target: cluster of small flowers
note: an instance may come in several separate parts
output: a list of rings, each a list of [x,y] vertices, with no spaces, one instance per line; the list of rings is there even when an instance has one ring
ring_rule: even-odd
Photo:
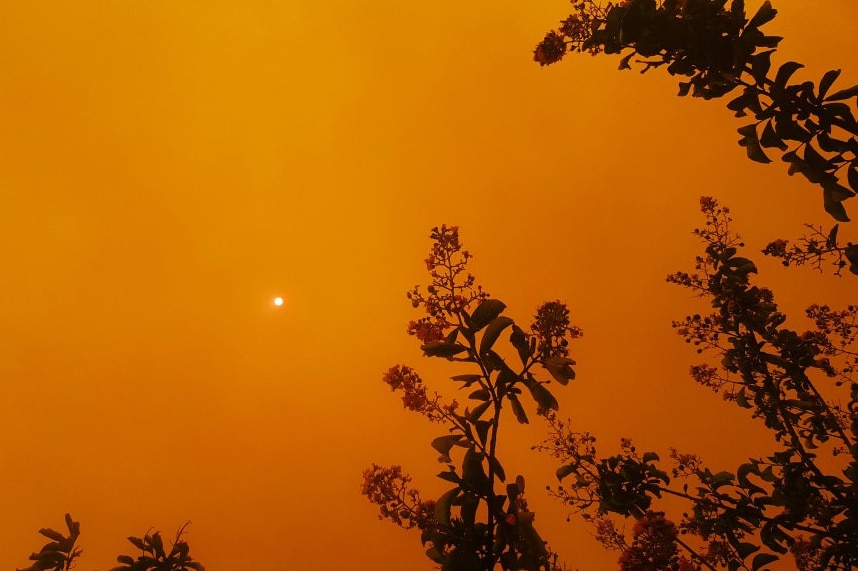
[[[697,473],[702,468],[702,459],[697,455],[689,453],[679,453],[676,448],[670,448],[670,458],[676,462],[676,466],[672,470],[673,478],[682,477],[688,477]]]
[[[595,42],[587,42],[592,38],[594,30],[598,29],[604,22],[612,5],[603,6],[591,0],[572,2],[575,12],[562,21],[558,28],[547,33],[543,40],[537,45],[534,51],[533,60],[543,66],[552,64],[561,60],[568,51],[586,51],[592,55],[597,55],[603,51],[602,46]]]
[[[669,569],[677,565],[678,561],[676,540],[677,532],[675,525],[665,517],[663,512],[653,512],[649,511],[637,521],[633,530],[634,540],[631,546],[624,551],[619,559],[620,569],[624,571],[653,571]]]
[[[587,432],[578,432],[571,430],[571,422],[561,420],[552,412],[545,417],[549,426],[549,436],[540,444],[533,447],[533,449],[548,453],[564,462],[571,460],[588,459],[592,461],[596,454],[595,444],[596,438]]]
[[[687,272],[679,271],[667,276],[666,281],[684,287],[697,291],[700,295],[704,295],[704,292],[707,291],[706,282],[702,276],[698,274],[691,274]],[[701,270],[703,263],[703,258],[698,257],[697,268]]]
[[[567,49],[566,42],[562,34],[552,30],[548,32],[542,41],[538,44],[534,50],[533,60],[543,66],[552,64],[561,60],[565,54]]]
[[[605,548],[611,550],[624,551],[629,547],[623,532],[617,529],[615,522],[605,514],[598,514],[590,520],[593,526],[595,539]]]
[[[538,341],[540,357],[568,357],[568,340],[580,338],[584,333],[578,326],[570,326],[569,311],[566,305],[558,300],[541,304],[538,308],[532,324],[530,328]]]
[[[418,340],[425,344],[443,340],[446,336],[447,332],[453,325],[442,317],[431,318],[429,317],[424,317],[417,320],[413,320],[409,322],[407,329],[407,334],[417,337]]]
[[[705,365],[695,365],[690,367],[690,375],[694,381],[713,390],[717,394],[729,380],[722,376],[714,366]],[[730,398],[725,397],[726,400],[730,400]]]
[[[702,228],[695,229],[692,233],[705,242],[723,249],[730,247],[740,247],[744,245],[739,235],[734,233],[730,229],[731,217],[729,208],[725,206],[720,206],[717,200],[712,197],[702,196],[700,200],[700,208],[706,219],[706,225]],[[702,261],[704,266],[697,269],[705,269],[711,260],[698,259],[698,266]]]
[[[806,315],[813,320],[819,332],[827,336],[832,335],[838,339],[839,346],[843,349],[855,343],[858,336],[858,306],[850,305],[845,309],[840,311],[832,310],[828,305],[813,304],[806,311]]]
[[[475,284],[475,277],[466,271],[469,260],[473,257],[467,250],[463,250],[459,237],[458,227],[443,225],[432,229],[430,236],[433,242],[431,253],[424,261],[432,279],[431,284],[427,286],[425,295],[421,290],[420,286],[416,286],[405,294],[414,308],[423,308],[428,317],[409,323],[408,333],[416,336],[425,343],[441,340],[453,325],[458,315],[469,308],[473,303],[487,298],[489,294],[483,291],[481,286]]]
[[[431,402],[428,396],[427,391],[420,376],[411,367],[400,365],[396,365],[388,370],[383,377],[383,381],[390,386],[392,391],[403,391],[402,401],[406,409],[416,412],[425,413],[431,409]]]
[[[388,370],[383,376],[383,381],[395,392],[401,390],[403,406],[408,410],[422,414],[434,422],[441,422],[455,413],[458,408],[458,402],[454,400],[449,404],[441,404],[440,397],[437,393],[431,399],[422,379],[416,371],[410,367],[402,365],[396,365]]]
[[[698,347],[697,354],[702,353],[704,349],[718,347],[719,345],[720,332],[716,325],[717,316],[713,315],[701,316],[699,313],[691,316],[687,316],[683,321],[673,321],[671,324],[672,328],[685,339],[685,342]]]
[[[782,264],[785,266],[789,266],[793,256],[794,250],[789,249],[789,241],[782,239],[778,239],[769,243],[762,251],[763,254],[782,259]]]
[[[409,475],[403,472],[401,467],[396,465],[387,467],[372,464],[371,468],[364,471],[361,492],[372,503],[379,506],[379,519],[387,519],[399,526],[408,529],[414,528],[425,529],[431,525],[434,520],[434,502],[425,502],[421,500],[419,491],[410,487],[412,479]]]

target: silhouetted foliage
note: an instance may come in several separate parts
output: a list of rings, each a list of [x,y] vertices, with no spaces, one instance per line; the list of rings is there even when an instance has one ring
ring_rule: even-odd
[[[205,571],[204,566],[189,555],[189,546],[182,536],[189,522],[180,527],[169,551],[165,547],[159,532],[147,533],[141,538],[135,537],[128,537],[129,542],[142,552],[135,560],[132,556],[124,555],[117,556],[117,561],[122,564],[110,570],[115,571]]]
[[[462,248],[456,227],[441,226],[432,230],[433,249],[426,262],[432,281],[425,291],[417,286],[407,294],[414,307],[423,309],[427,315],[409,323],[408,332],[419,339],[424,356],[443,358],[463,366],[463,372],[451,378],[460,389],[469,390],[469,403],[462,412],[456,400],[445,402],[440,394],[429,392],[420,376],[410,366],[394,365],[382,379],[395,391],[401,393],[404,407],[446,427],[446,431],[431,442],[445,468],[437,476],[453,486],[436,501],[425,501],[399,466],[383,467],[376,465],[365,471],[362,493],[380,509],[380,516],[406,529],[419,528],[427,556],[445,571],[490,571],[500,565],[503,570],[558,571],[558,562],[534,526],[534,513],[528,509],[523,475],[509,481],[496,451],[504,411],[510,411],[518,423],[530,422],[525,403],[530,399],[540,415],[559,408],[549,386],[566,385],[574,378],[573,361],[568,355],[568,340],[582,335],[580,330],[570,325],[568,309],[558,301],[541,305],[528,332],[504,314],[506,304],[487,295],[466,270],[471,254]],[[502,355],[501,341],[508,342],[507,352],[520,362],[511,366]],[[538,376],[546,376],[551,380],[539,380]]]
[[[51,540],[43,546],[39,552],[32,553],[29,558],[33,562],[31,566],[17,571],[68,571],[83,551],[75,545],[80,534],[80,523],[72,520],[70,515],[66,514],[65,519],[68,535],[49,528],[43,528],[39,530],[40,534]]]
[[[632,0],[603,4],[589,0],[572,0],[574,12],[544,38],[534,51],[534,59],[541,65],[553,64],[572,52],[621,54],[620,69],[630,69],[632,63],[642,64],[642,72],[663,66],[670,74],[689,78],[679,83],[679,94],[711,99],[739,92],[726,106],[739,117],[751,115],[755,119],[738,130],[749,159],[769,164],[771,152],[779,152],[791,175],[799,173],[823,190],[824,210],[841,223],[849,220],[843,203],[858,191],[858,126],[851,101],[858,101],[858,85],[833,90],[840,69],[828,70],[818,82],[791,80],[803,65],[792,60],[773,68],[771,58],[782,38],[765,34],[760,29],[775,18],[777,11],[766,0],[751,19],[747,19],[743,0],[708,0]],[[832,258],[838,274],[843,267],[858,275],[858,243],[838,243],[838,226],[826,233],[819,228],[791,245],[781,239],[771,243],[765,253],[781,258],[785,265],[812,264],[819,269],[824,258]]]
[[[755,263],[737,254],[743,245],[730,228],[729,210],[710,198],[702,198],[701,205],[708,222],[695,232],[705,244],[705,254],[697,258],[695,273],[677,272],[667,279],[712,302],[713,314],[688,316],[672,325],[700,353],[715,353],[717,365],[703,364],[691,367],[692,378],[763,421],[781,448],[769,456],[751,458],[733,471],[712,472],[697,455],[671,451],[673,480],[655,452],[638,453],[629,440],[623,441],[619,455],[598,457],[594,438],[552,415],[549,420],[551,436],[539,447],[563,461],[556,475],[565,482],[552,493],[595,525],[597,538],[608,548],[621,551],[620,568],[625,571],[672,569],[768,569],[788,554],[799,571],[855,568],[858,564],[858,408],[858,349],[858,305],[836,310],[815,304],[806,311],[816,327],[801,333],[784,327],[787,317],[779,310],[771,290],[752,284]],[[678,526],[651,507],[665,495],[683,499],[688,504]],[[610,516],[636,519],[632,537],[627,539]]]
[[[133,556],[123,555],[116,557],[121,566],[114,567],[111,571],[205,571],[203,565],[193,559],[189,554],[189,545],[182,537],[190,521],[178,530],[169,552],[167,552],[159,532],[145,534],[143,538],[128,537],[128,539],[141,553],[135,560]],[[51,540],[39,552],[31,554],[30,559],[35,562],[29,567],[17,571],[69,571],[75,561],[83,551],[75,545],[80,533],[80,523],[72,520],[70,515],[66,513],[65,520],[68,530],[68,536],[47,527],[38,532]]]
[[[632,57],[639,56],[644,71],[664,65],[670,74],[690,78],[680,84],[679,94],[712,99],[740,90],[739,94],[727,106],[740,117],[752,114],[756,121],[738,130],[742,137],[739,142],[752,160],[765,163],[771,162],[764,149],[777,149],[789,166],[789,174],[800,173],[823,189],[825,210],[839,221],[848,221],[842,202],[858,192],[858,124],[847,101],[858,97],[858,85],[831,91],[840,70],[827,71],[817,86],[812,82],[790,83],[792,76],[803,65],[790,61],[773,70],[770,60],[781,38],[764,34],[760,28],[775,18],[777,12],[767,0],[750,20],[746,18],[743,0],[711,0],[628,0],[614,4],[602,5],[591,0],[573,1],[574,12],[554,31],[549,32],[534,52],[534,59],[543,66],[557,62],[568,52],[623,54],[619,69],[631,68]]]

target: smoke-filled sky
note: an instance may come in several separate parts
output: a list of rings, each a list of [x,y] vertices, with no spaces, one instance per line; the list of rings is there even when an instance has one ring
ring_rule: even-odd
[[[841,304],[855,300],[855,277],[832,279],[809,270],[787,271],[757,253],[772,238],[798,236],[805,222],[829,225],[818,188],[787,175],[781,163],[750,163],[736,143],[739,125],[722,103],[676,98],[676,82],[662,73],[617,72],[617,58],[578,56],[546,69],[531,62],[533,45],[571,9],[564,1],[247,0],[43,2],[4,0],[0,4],[0,360],[0,567],[25,567],[28,554],[40,546],[39,527],[60,527],[66,511],[82,522],[80,569],[110,569],[119,553],[133,553],[125,537],[160,528],[167,537],[188,519],[191,550],[210,570],[430,569],[417,536],[383,523],[359,492],[361,471],[372,462],[403,465],[427,497],[445,490],[430,442],[440,429],[407,412],[379,378],[394,363],[412,364],[440,391],[452,390],[443,379],[463,371],[446,362],[427,362],[404,327],[415,315],[403,292],[424,282],[429,228],[442,223],[459,225],[478,279],[524,325],[542,300],[563,299],[586,336],[572,346],[579,379],[558,393],[562,411],[610,452],[620,436],[632,436],[640,449],[697,451],[715,468],[729,468],[771,445],[753,421],[688,378],[687,368],[699,359],[670,328],[670,321],[706,308],[663,278],[693,264],[699,195],[713,195],[732,207],[737,228],[798,329],[805,325],[796,312],[813,301]],[[848,0],[775,3],[782,13],[766,30],[786,37],[778,56],[808,64],[799,77],[816,80],[830,67],[843,67],[843,87],[858,82],[855,54],[858,7]],[[525,474],[539,529],[572,568],[610,569],[617,556],[598,549],[582,525],[542,493],[557,465],[529,449],[546,431],[536,422],[502,434],[506,472]]]

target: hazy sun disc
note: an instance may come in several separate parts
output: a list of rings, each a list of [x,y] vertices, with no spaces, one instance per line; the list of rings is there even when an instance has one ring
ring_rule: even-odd
[[[283,305],[284,301],[282,297],[275,297],[273,301],[274,305],[279,307]]]

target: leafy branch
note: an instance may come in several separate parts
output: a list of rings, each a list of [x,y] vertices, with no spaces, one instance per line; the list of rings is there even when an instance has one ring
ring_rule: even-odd
[[[549,302],[540,306],[528,333],[503,313],[507,305],[484,292],[466,268],[471,256],[460,244],[457,227],[442,226],[432,230],[433,249],[426,262],[432,281],[425,291],[417,286],[407,294],[413,306],[425,310],[426,316],[410,323],[407,331],[419,339],[423,356],[447,359],[467,367],[466,372],[451,377],[461,390],[469,390],[468,405],[461,413],[456,400],[446,404],[438,393],[431,395],[419,375],[408,366],[396,365],[385,374],[384,381],[395,391],[402,393],[403,406],[447,427],[447,434],[438,436],[431,443],[446,469],[437,476],[454,486],[433,502],[424,502],[418,492],[410,486],[411,478],[397,466],[385,468],[375,465],[364,473],[363,494],[380,509],[380,517],[406,528],[418,527],[428,557],[448,571],[490,571],[499,564],[503,570],[558,570],[556,559],[533,525],[534,514],[527,507],[524,476],[518,476],[510,483],[496,451],[505,409],[521,424],[530,420],[520,397],[528,393],[540,415],[560,408],[549,387],[554,382],[565,385],[574,378],[574,360],[568,357],[568,341],[582,333],[569,324],[569,312],[561,302]],[[512,354],[519,364],[509,365],[503,353]],[[537,379],[539,368],[550,376],[550,380]],[[508,339],[508,351],[501,351],[499,341]],[[455,450],[462,449],[459,462],[453,460]]]

